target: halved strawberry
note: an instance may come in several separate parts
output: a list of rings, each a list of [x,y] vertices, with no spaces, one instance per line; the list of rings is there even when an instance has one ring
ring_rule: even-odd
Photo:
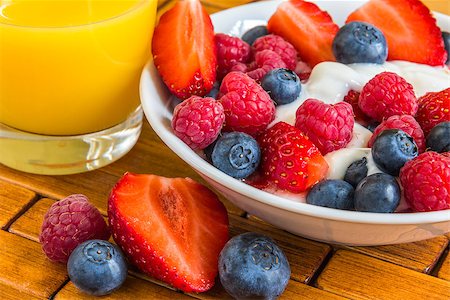
[[[323,11],[315,4],[301,0],[289,0],[280,4],[275,12],[268,21],[268,30],[271,32],[281,36],[289,42],[295,47],[303,61],[304,61],[312,67],[321,62],[326,61],[336,61],[332,52],[332,42],[339,28],[333,21],[331,17],[327,12]]]
[[[211,288],[218,272],[218,257],[222,248],[229,238],[228,229],[228,216],[225,208],[214,193],[204,186],[188,178],[167,178],[154,175],[126,173],[118,182],[112,190],[108,201],[108,217],[114,239],[126,254],[130,261],[146,274],[170,284],[177,288],[186,292],[202,292]]]
[[[291,125],[284,122],[278,122],[272,127],[266,130],[258,139],[261,149],[262,156],[261,167],[264,176],[276,184],[278,188],[287,190],[294,193],[299,193],[307,190],[313,185],[324,178],[327,173],[329,167],[326,161],[318,149],[301,130]]]
[[[171,92],[181,99],[185,99],[193,95],[204,96],[211,90],[216,77],[216,69],[217,65],[216,52],[214,40],[214,29],[209,15],[198,0],[190,0],[188,1],[178,1],[174,7],[162,15],[155,29],[152,42],[152,47],[154,63],[164,82]]]
[[[445,63],[447,56],[440,30],[436,25],[436,21],[432,16],[429,10],[423,3],[418,0],[371,0],[349,15],[346,22],[357,21],[364,21],[372,24],[381,30],[386,38],[388,46],[388,60],[405,60],[425,64],[434,65],[442,65]]]

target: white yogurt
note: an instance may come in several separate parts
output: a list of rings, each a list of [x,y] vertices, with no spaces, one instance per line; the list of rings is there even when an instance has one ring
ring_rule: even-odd
[[[448,67],[436,67],[403,61],[390,61],[381,65],[371,64],[356,64],[346,65],[335,62],[324,62],[315,66],[308,81],[302,85],[302,91],[298,99],[288,104],[277,106],[275,119],[272,124],[282,121],[294,125],[297,108],[308,98],[314,98],[329,104],[334,104],[343,100],[344,96],[351,90],[360,92],[364,85],[377,74],[386,71],[397,73],[413,86],[415,94],[419,97],[429,92],[435,92],[443,90],[450,86],[450,71]],[[353,162],[363,157],[367,157],[368,175],[381,172],[376,166],[373,160],[370,148],[366,148],[372,133],[361,125],[355,123],[352,139],[346,147],[327,154],[325,158],[329,166],[327,178],[332,179],[343,179],[348,166]],[[306,193],[296,194],[280,190],[272,185],[267,191],[292,200],[300,202],[306,202]],[[408,207],[402,196],[397,212],[406,210]]]
[[[274,123],[281,121],[294,125],[295,121],[295,114],[298,107],[308,98],[314,98],[330,104],[334,104],[343,100],[344,97],[350,89],[359,92],[368,81],[381,72],[388,71],[397,73],[413,86],[416,96],[419,97],[428,92],[433,92],[440,91],[450,86],[450,70],[446,67],[436,67],[403,61],[390,61],[381,65],[373,64],[356,64],[346,65],[335,62],[324,62],[315,66],[307,83],[302,84],[302,91],[298,99],[291,103],[278,106]]]

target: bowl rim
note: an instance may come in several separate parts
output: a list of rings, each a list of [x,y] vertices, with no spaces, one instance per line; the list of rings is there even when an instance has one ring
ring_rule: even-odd
[[[420,224],[450,222],[450,210],[446,210],[427,212],[401,213],[378,213],[341,210],[313,205],[284,198],[256,188],[225,174],[210,164],[197,153],[190,148],[174,135],[174,133],[167,129],[161,121],[162,116],[156,113],[160,110],[155,109],[154,101],[155,95],[149,90],[149,86],[157,72],[151,58],[142,71],[140,82],[140,92],[142,105],[148,121],[156,133],[167,146],[196,171],[231,190],[255,201],[280,209],[301,215],[306,215],[314,217],[352,223],[395,225]],[[213,14],[229,13],[232,10],[239,9],[239,6]],[[432,13],[439,18],[450,18],[449,16],[434,12]],[[170,104],[165,101],[158,101],[161,106],[166,107]],[[250,5],[257,7],[259,2],[243,5],[246,6]],[[332,2],[332,0],[316,1],[315,2]],[[281,1],[263,1],[263,3],[272,2],[276,3]],[[160,81],[157,85],[164,85]],[[360,0],[355,2],[365,2]],[[166,89],[166,97],[168,93]]]

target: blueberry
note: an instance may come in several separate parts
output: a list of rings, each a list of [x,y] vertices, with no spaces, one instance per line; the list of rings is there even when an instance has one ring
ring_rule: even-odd
[[[364,178],[358,185],[355,190],[355,199],[354,197],[355,210],[359,211],[370,212],[387,213],[394,212],[399,205],[401,194],[400,188],[396,180],[396,178],[388,174],[382,173],[375,173]]]
[[[271,98],[273,100],[279,105],[290,103],[297,99],[300,94],[301,90],[301,85],[299,77],[292,71],[288,69],[282,68],[278,68],[270,71],[263,77],[261,81],[261,85],[265,91],[267,91]]]
[[[442,122],[435,126],[430,132],[427,137],[426,142],[426,146],[433,151],[440,153],[446,152],[450,151],[450,121]]]
[[[354,189],[351,184],[345,181],[337,179],[330,180],[324,180],[314,185],[309,192],[306,198],[306,203],[314,205],[347,210],[353,209],[354,205],[353,200],[354,193]]]
[[[250,45],[252,45],[256,39],[263,36],[268,35],[268,31],[266,26],[262,25],[258,26],[257,26],[250,29],[243,34],[241,39]]]
[[[214,82],[213,86],[209,93],[204,96],[207,97],[211,97],[215,99],[217,99],[217,95],[219,94],[220,84],[221,83],[217,81],[215,82]]]
[[[291,271],[290,266],[284,253],[275,243],[272,239],[257,233],[249,232],[234,237],[228,241],[222,250],[219,257],[219,274],[220,280],[225,290],[232,296],[237,299],[275,299],[281,295],[288,283]]]
[[[119,288],[123,283],[127,276],[127,267],[125,259],[120,249],[115,245],[103,240],[89,240],[77,246],[71,254],[68,261],[67,266],[68,274],[74,285],[82,291],[88,294],[98,296],[109,294]]]
[[[445,48],[447,52],[447,59],[446,63],[447,65],[450,64],[450,33],[448,32],[442,32],[442,36],[444,43]]]
[[[388,51],[386,40],[383,34],[379,29],[368,23],[362,22],[350,22],[339,29],[333,41],[332,48],[337,61],[344,64],[359,63],[372,63],[381,64],[385,62],[387,57]]]
[[[367,163],[367,159],[368,158],[364,157],[361,159],[353,162],[347,169],[344,178],[345,181],[349,183],[355,188],[361,180],[367,176],[368,170]]]
[[[235,178],[240,179],[246,178],[255,171],[259,164],[261,155],[259,146],[256,140],[249,135],[241,132],[229,132],[231,133],[226,133],[217,139],[213,146],[205,151],[205,153],[213,165],[225,173]]]
[[[368,124],[367,125],[367,129],[371,131],[373,133],[376,128],[376,126],[377,128],[379,124],[380,126],[380,122],[376,121],[373,121]]]
[[[414,158],[418,155],[418,149],[416,144],[412,137],[401,130],[397,129],[389,129],[381,132],[375,140],[372,146],[372,156],[377,167],[382,171],[394,176],[398,176],[401,167],[408,161]]]

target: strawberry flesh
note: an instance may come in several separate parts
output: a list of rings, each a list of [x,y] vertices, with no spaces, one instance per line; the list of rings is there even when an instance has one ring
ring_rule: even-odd
[[[117,183],[110,194],[108,206],[108,216],[114,239],[126,254],[130,261],[143,272],[174,287],[187,292],[202,292],[211,288],[218,272],[218,257],[221,250],[229,238],[228,229],[228,216],[225,208],[214,193],[204,186],[188,178],[167,178],[154,175],[126,173]]]
[[[346,22],[357,21],[364,21],[372,24],[382,31],[386,38],[388,46],[388,60],[405,60],[435,66],[444,64],[447,58],[447,54],[444,45],[440,30],[436,24],[436,20],[432,16],[429,10],[423,3],[418,0],[371,0],[349,15]]]
[[[268,28],[269,32],[279,35],[288,41],[295,47],[303,61],[312,67],[321,62],[326,61],[336,61],[332,52],[332,42],[339,28],[333,21],[330,15],[326,12],[321,10],[316,4],[300,0],[290,0],[280,4],[275,12],[268,21]]]
[[[214,29],[209,15],[198,0],[190,0],[188,1],[178,1],[174,7],[161,16],[160,20],[155,29],[152,44],[154,63],[164,82],[171,92],[181,99],[185,99],[193,95],[204,96],[212,89],[216,76],[217,59],[216,58],[216,50],[214,40]]]

